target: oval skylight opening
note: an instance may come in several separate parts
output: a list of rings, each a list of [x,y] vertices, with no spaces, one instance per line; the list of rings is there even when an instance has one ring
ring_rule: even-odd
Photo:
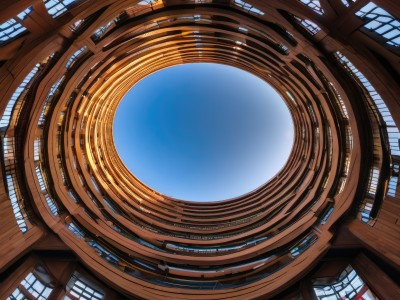
[[[123,162],[135,177],[151,188],[167,196],[188,201],[207,202],[223,200],[237,197],[250,192],[269,181],[285,164],[292,150],[294,132],[292,119],[288,108],[278,93],[263,80],[249,73],[233,67],[210,63],[180,65],[161,70],[148,76],[140,81],[125,95],[116,112],[113,131],[117,150]]]

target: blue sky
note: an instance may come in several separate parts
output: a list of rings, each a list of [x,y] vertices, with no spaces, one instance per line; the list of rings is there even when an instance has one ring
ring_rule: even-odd
[[[180,65],[161,70],[139,81],[125,96],[118,107],[114,122],[114,139],[119,155],[130,171],[145,184],[163,194],[180,199],[192,201],[216,201],[240,196],[253,190],[272,178],[284,165],[291,151],[293,140],[293,124],[288,108],[275,90],[258,77],[238,69],[223,65],[202,63]]]

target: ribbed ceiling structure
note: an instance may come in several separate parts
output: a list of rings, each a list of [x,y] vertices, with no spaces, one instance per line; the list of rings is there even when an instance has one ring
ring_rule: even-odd
[[[400,268],[399,190],[398,185],[399,163],[400,88],[399,83],[400,3],[392,1],[338,0],[243,1],[239,0],[171,0],[119,1],[25,0],[0,3],[0,100],[2,148],[2,169],[0,220],[3,230],[0,249],[0,296],[9,299],[217,299],[264,299],[276,296],[280,299],[328,299],[319,295],[318,286],[331,286],[354,268],[379,298],[395,297],[400,291],[391,278]],[[126,92],[142,78],[165,67],[194,62],[220,63],[246,70],[262,78],[279,92],[291,111],[295,130],[294,146],[286,166],[270,181],[258,189],[238,198],[215,203],[193,203],[167,197],[141,183],[123,164],[114,146],[112,127],[116,108]],[[368,269],[385,279],[386,288],[374,286]],[[35,295],[27,286],[34,278],[45,287]],[[87,294],[79,294],[79,284],[91,287]]]

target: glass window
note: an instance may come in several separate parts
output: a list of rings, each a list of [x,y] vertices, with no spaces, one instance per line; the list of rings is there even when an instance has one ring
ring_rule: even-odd
[[[333,300],[338,299],[343,300],[347,299],[351,300],[353,299],[374,300],[378,299],[372,292],[356,272],[350,264],[340,275],[336,281],[331,280],[332,283],[326,284],[322,284],[314,283],[313,287],[318,300]],[[329,281],[329,278],[324,278],[324,281]]]
[[[75,32],[79,30],[80,26],[82,26],[83,25],[85,20],[80,19],[80,20],[75,21],[74,23],[70,25],[70,27],[71,31]]]
[[[259,9],[248,3],[241,0],[234,0],[234,4],[237,6],[241,7],[244,10],[250,13],[256,14],[259,15],[264,15],[265,13]]]
[[[44,191],[46,191],[46,185],[43,178],[41,171],[39,167],[36,167],[35,169],[36,173],[39,183],[42,193]]]
[[[59,210],[56,204],[56,203],[52,197],[50,197],[50,195],[46,193],[44,196],[45,196],[46,201],[51,213],[53,216],[57,216],[59,214]]]
[[[108,29],[112,27],[113,24],[114,26],[118,19],[115,19],[100,27],[93,33],[91,37],[93,41],[99,40]]]
[[[20,204],[22,207],[22,200],[18,196],[17,190],[15,188],[15,180],[16,182],[15,174],[7,174],[6,177],[7,185],[8,189],[8,193],[16,220],[21,232],[25,233],[28,229],[24,216],[21,209]]]
[[[40,300],[47,300],[50,295],[53,289],[44,285],[43,283],[39,281],[37,277],[31,272],[26,276],[26,278],[22,280],[21,284],[24,288],[23,292],[18,288],[6,299],[8,300],[25,299],[32,298]]]
[[[58,215],[58,208],[54,199],[48,194],[47,183],[44,178],[42,174],[42,172],[39,166],[38,165],[35,169],[37,177],[41,191],[45,198],[50,211],[54,216]]]
[[[295,20],[307,30],[311,35],[316,35],[320,30],[321,32],[321,28],[317,25],[311,21],[306,19],[302,19],[296,16],[294,16]]]
[[[194,0],[194,3],[197,4],[212,3],[213,0]]]
[[[298,256],[308,249],[310,246],[316,242],[318,238],[316,234],[312,232],[312,233],[307,236],[300,241],[297,245],[290,250],[290,253],[293,258],[297,257]]]
[[[329,84],[332,90],[335,94],[336,96],[336,100],[340,109],[341,109],[342,117],[346,119],[349,119],[348,113],[345,105],[341,96],[332,82],[329,82]]]
[[[338,60],[357,81],[365,90],[375,105],[375,109],[381,116],[386,125],[386,131],[388,136],[391,155],[400,155],[399,140],[400,142],[400,133],[387,106],[382,98],[365,76],[348,60],[348,58],[338,51],[334,54]]]
[[[358,0],[341,0],[341,1],[343,4],[344,5],[347,7],[349,7],[351,4],[356,2]]]
[[[292,93],[288,91],[285,91],[290,100],[292,101],[295,106],[297,106],[296,100],[295,99]]]
[[[151,5],[151,6],[155,4],[157,4],[157,2],[162,2],[159,0],[143,0],[139,2],[138,1],[138,5]]]
[[[37,72],[39,68],[40,64],[36,64],[35,66],[30,72],[23,80],[22,82],[17,88],[11,97],[2,116],[0,120],[0,127],[8,127],[9,124],[11,119],[13,109],[15,104],[23,92],[30,83],[32,79]]]
[[[9,300],[24,300],[26,299],[25,295],[21,292],[19,288],[16,288],[14,292],[6,299]]]
[[[77,50],[69,59],[66,65],[67,70],[79,57],[80,56],[82,55],[87,48],[87,46],[83,46],[83,47]]]
[[[56,18],[66,12],[71,4],[72,4],[77,0],[44,0],[44,2],[45,6],[48,11],[49,14],[54,18]]]
[[[329,217],[332,213],[334,209],[334,207],[332,206],[328,206],[328,207],[324,212],[321,219],[321,224],[325,224],[327,221]]]
[[[379,177],[379,173],[380,173],[379,169],[378,169],[374,167],[374,168],[371,169],[370,174],[368,188],[368,193],[371,197],[375,196],[378,183]]]
[[[51,102],[59,87],[64,79],[64,76],[61,78],[51,87],[46,99],[45,103],[42,110],[40,117],[39,116],[38,126],[42,126],[44,123],[46,119],[46,115]]]
[[[25,20],[28,16],[33,10],[33,7],[31,6],[25,9],[25,10],[18,14],[17,13],[17,17],[21,20]]]
[[[302,3],[306,5],[312,9],[315,12],[321,15],[325,13],[324,12],[322,8],[319,0],[298,0]]]
[[[36,138],[38,139],[35,139],[34,144],[34,159],[35,161],[39,161],[40,157],[40,138]]]
[[[16,19],[12,18],[1,24],[0,25],[0,46],[5,44],[14,39],[18,37],[24,33],[27,32],[27,29],[19,23]]]
[[[86,279],[82,278],[82,276],[77,272],[75,272],[72,277],[68,285],[70,289],[67,293],[67,294],[64,298],[64,300],[70,299],[70,300],[74,299],[95,300],[99,300],[104,299],[105,295],[102,291],[97,290],[94,286],[94,284],[92,285],[88,284]]]
[[[71,190],[69,190],[68,193],[75,203],[78,203],[78,201],[73,191]]]
[[[378,6],[372,2],[370,2],[358,11],[356,12],[356,16],[357,16],[364,21],[364,28],[365,28],[379,35],[386,40],[386,44],[392,46],[396,47],[400,47],[400,21],[393,16],[385,10]]]
[[[398,186],[399,172],[400,164],[396,162],[392,164],[392,176],[391,176],[389,181],[387,195],[394,197],[396,196],[397,186]]]
[[[72,222],[68,224],[68,228],[73,234],[79,238],[83,238],[85,237],[85,233],[78,227],[76,225],[74,222]]]

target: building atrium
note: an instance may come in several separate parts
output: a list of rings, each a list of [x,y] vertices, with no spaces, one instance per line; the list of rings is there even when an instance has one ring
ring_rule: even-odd
[[[5,0],[0,2],[0,130],[1,137],[0,230],[0,299],[268,299],[400,299],[400,189],[399,184],[400,154],[400,0],[153,0]],[[119,157],[113,139],[113,121],[119,103],[132,86],[147,75],[170,66],[199,62],[229,65],[257,75],[279,92],[291,112],[295,134],[292,151],[286,164],[277,175],[257,189],[239,197],[217,202],[194,202],[171,198],[145,185],[130,172]]]

